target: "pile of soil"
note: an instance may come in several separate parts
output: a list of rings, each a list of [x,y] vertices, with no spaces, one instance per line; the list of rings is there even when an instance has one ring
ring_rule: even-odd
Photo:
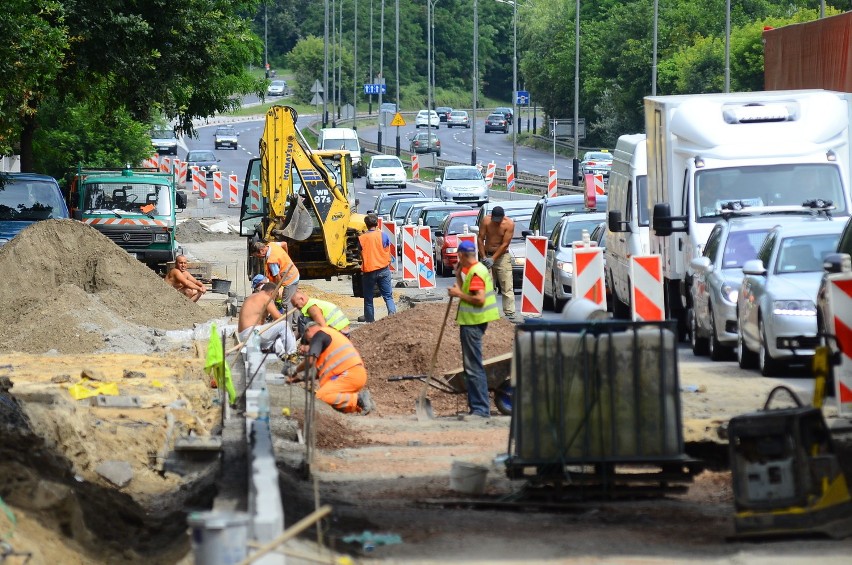
[[[377,413],[387,415],[414,414],[414,403],[422,387],[422,381],[416,380],[388,382],[388,376],[423,375],[429,372],[432,357],[446,310],[445,303],[421,303],[412,308],[353,330],[351,336],[352,341],[362,356],[368,372],[368,387],[377,406]],[[437,369],[440,374],[462,367],[462,359],[458,325],[454,322],[457,307],[453,306],[437,358]],[[489,324],[483,340],[483,355],[484,359],[511,352],[514,338],[514,325],[502,318]],[[430,387],[428,395],[436,415],[451,415],[460,410],[467,412],[466,394],[451,394],[442,392]]]
[[[179,224],[175,231],[175,238],[181,243],[193,243],[218,240],[232,240],[241,238],[240,234],[214,232],[209,230],[200,222],[196,219],[190,219]]]
[[[51,350],[69,354],[90,353],[104,349],[116,336],[138,332],[140,326],[162,330],[189,328],[210,318],[204,310],[165,283],[163,279],[96,230],[83,223],[67,220],[48,220],[33,223],[0,249],[0,267],[4,280],[0,294],[0,350],[41,353]],[[148,330],[140,333],[149,336],[155,332]]]

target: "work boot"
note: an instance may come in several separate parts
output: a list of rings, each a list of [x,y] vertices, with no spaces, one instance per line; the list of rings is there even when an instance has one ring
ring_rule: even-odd
[[[372,399],[369,391],[365,387],[358,392],[358,397],[357,404],[360,409],[361,407],[361,414],[366,415],[373,411],[376,406]]]

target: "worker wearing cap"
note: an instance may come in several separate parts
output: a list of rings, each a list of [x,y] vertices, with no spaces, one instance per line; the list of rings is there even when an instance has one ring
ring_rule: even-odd
[[[253,277],[251,281],[252,291],[257,293],[263,285],[269,281],[265,275],[261,274],[258,274]]]
[[[283,291],[281,298],[284,304],[288,303],[297,290],[300,275],[298,270],[287,252],[285,243],[256,241],[252,245],[252,252],[254,256],[264,259],[266,276],[270,282],[279,283]]]
[[[374,305],[374,291],[377,284],[387,307],[388,315],[396,314],[396,309],[392,294],[392,282],[389,267],[391,259],[391,241],[387,234],[377,229],[378,223],[378,217],[374,214],[368,214],[365,218],[365,225],[369,228],[367,232],[359,236],[359,244],[362,256],[362,285],[364,304],[364,318],[366,322],[375,322]]]
[[[333,303],[309,297],[302,291],[297,291],[291,299],[291,304],[300,310],[302,314],[322,327],[331,327],[341,332],[344,336],[349,337],[350,326],[350,322],[339,307]]]
[[[375,408],[369,392],[365,387],[367,380],[367,373],[360,355],[348,338],[331,327],[322,327],[315,323],[309,322],[301,339],[300,351],[307,356],[305,360],[288,371],[288,382],[292,383],[301,380],[300,373],[309,362],[316,366],[316,377],[320,383],[315,396],[342,413],[359,413],[366,415]]]
[[[449,296],[460,299],[456,320],[460,328],[460,337],[468,397],[469,415],[490,418],[490,404],[486,372],[483,364],[482,341],[489,322],[496,320],[500,317],[491,276],[485,265],[477,260],[476,248],[471,241],[463,241],[457,246],[459,261],[456,272],[456,282],[448,291]]]
[[[515,319],[515,302],[511,261],[508,251],[514,232],[514,221],[506,216],[504,210],[501,206],[495,206],[490,215],[485,215],[479,229],[478,236],[478,244],[481,262],[491,270],[493,279],[499,284],[504,315],[510,319]]]

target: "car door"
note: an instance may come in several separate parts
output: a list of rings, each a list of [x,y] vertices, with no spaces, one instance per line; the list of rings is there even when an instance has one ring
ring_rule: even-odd
[[[555,290],[553,287],[553,282],[556,278],[555,267],[555,257],[558,250],[563,228],[566,224],[566,218],[561,218],[555,227],[548,240],[546,256],[544,291],[545,295],[555,297]]]
[[[692,284],[692,292],[693,312],[699,326],[703,329],[709,328],[710,295],[709,288],[710,281],[713,277],[713,273],[703,270],[697,270],[694,274]],[[704,249],[702,255],[710,260],[711,269],[717,269],[716,262],[721,246],[720,244],[725,232],[723,224],[717,224],[711,232]]]
[[[744,277],[738,302],[739,311],[738,318],[744,340],[751,351],[757,351],[759,347],[759,331],[758,327],[759,309],[759,301],[765,289],[768,273],[772,266],[772,260],[775,248],[780,240],[778,232],[773,230],[766,238],[756,258],[762,261],[763,265],[768,271],[764,276],[750,275]]]

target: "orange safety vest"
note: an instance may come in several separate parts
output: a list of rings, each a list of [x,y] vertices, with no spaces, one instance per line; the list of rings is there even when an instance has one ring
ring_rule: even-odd
[[[299,272],[286,251],[280,246],[274,243],[268,243],[269,251],[266,258],[266,274],[270,281],[277,283],[281,277],[286,277],[283,282],[283,286],[287,286],[299,280]],[[278,277],[274,277],[269,267],[270,264],[279,264],[279,273]]]
[[[331,337],[331,343],[319,354],[316,364],[318,378],[321,386],[334,377],[341,374],[347,370],[359,365],[363,365],[362,358],[349,339],[344,336],[338,331],[329,327],[323,327],[318,331],[325,333]]]
[[[390,249],[383,246],[382,241],[382,231],[375,229],[359,236],[359,240],[362,251],[362,272],[371,272],[379,270],[388,266],[390,262]]]

